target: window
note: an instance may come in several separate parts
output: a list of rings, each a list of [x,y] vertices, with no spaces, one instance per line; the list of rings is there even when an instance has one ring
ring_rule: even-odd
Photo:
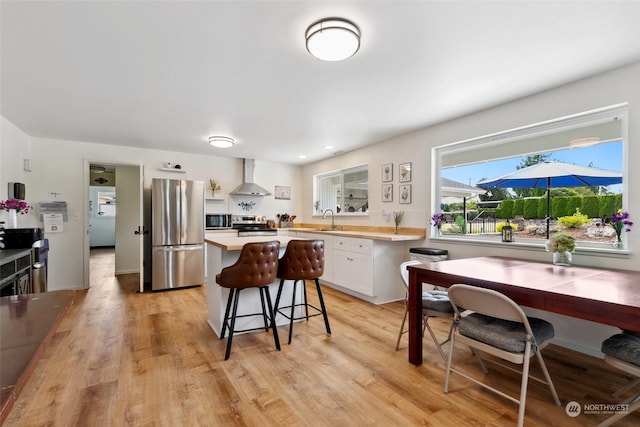
[[[116,201],[115,192],[98,192],[98,210],[97,215],[105,217],[112,217],[116,215]]]
[[[314,214],[322,214],[326,209],[332,209],[335,214],[360,214],[368,212],[368,165],[364,164],[356,167],[329,172],[314,176]]]
[[[515,235],[518,242],[543,245],[546,240],[547,228],[546,221],[549,208],[549,232],[564,231],[575,236],[578,248],[610,248],[614,236],[611,227],[602,224],[601,217],[610,215],[617,209],[626,206],[625,154],[627,105],[623,104],[605,108],[434,148],[432,154],[434,164],[433,173],[432,212],[443,212],[446,221],[441,227],[442,238],[501,242],[500,229],[507,219],[518,228]],[[552,186],[547,194],[546,186],[529,188],[483,186],[482,183],[544,161],[562,163],[618,172],[622,179],[620,184],[567,187]],[[580,223],[571,219],[587,218]],[[432,227],[432,237],[436,237],[436,229]],[[563,220],[567,215],[573,218]]]

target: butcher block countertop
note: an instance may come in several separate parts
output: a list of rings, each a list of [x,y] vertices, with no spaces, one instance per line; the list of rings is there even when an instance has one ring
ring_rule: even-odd
[[[323,234],[336,236],[360,238],[387,241],[412,241],[423,240],[424,236],[413,234],[398,234],[373,231],[349,230],[320,230],[312,228],[307,228],[297,227],[289,229],[289,230],[301,233]]]
[[[258,236],[236,237],[222,237],[214,238],[211,234],[205,238],[205,242],[209,244],[223,249],[228,251],[241,250],[244,245],[248,243],[278,241],[280,242],[281,247],[285,247],[290,240],[298,239],[298,238],[286,236]]]
[[[299,239],[304,239],[304,233],[311,233],[315,235],[327,235],[347,237],[361,238],[384,241],[399,242],[413,241],[422,240],[424,237],[418,235],[404,234],[398,234],[369,231],[345,230],[325,230],[298,228],[289,229],[298,233],[298,237],[284,236],[248,236],[244,237],[224,236],[216,237],[212,234],[208,234],[205,238],[205,242],[229,251],[236,250],[240,250],[244,244],[254,242],[279,241],[282,247],[286,246],[290,240]]]

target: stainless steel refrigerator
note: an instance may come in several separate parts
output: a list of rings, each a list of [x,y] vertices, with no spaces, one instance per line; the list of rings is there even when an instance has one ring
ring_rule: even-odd
[[[203,284],[205,280],[204,213],[204,184],[200,181],[177,180],[171,179],[153,179],[151,199],[152,205],[152,290],[159,290],[199,285]]]

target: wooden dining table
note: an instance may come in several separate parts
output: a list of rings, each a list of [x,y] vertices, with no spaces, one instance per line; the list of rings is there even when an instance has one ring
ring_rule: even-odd
[[[504,293],[520,305],[614,326],[624,329],[640,332],[640,271],[572,266],[564,267],[542,262],[503,257],[475,257],[412,265],[408,267],[409,275],[408,309],[409,315],[409,362],[415,365],[422,364],[422,284],[426,283],[447,288],[453,284],[462,283],[495,290]]]

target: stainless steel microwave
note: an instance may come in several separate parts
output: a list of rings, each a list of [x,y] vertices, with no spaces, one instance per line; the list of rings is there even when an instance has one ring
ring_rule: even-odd
[[[232,228],[232,215],[225,213],[218,213],[214,214],[206,214],[205,217],[206,224],[205,225],[206,229],[221,229]]]

